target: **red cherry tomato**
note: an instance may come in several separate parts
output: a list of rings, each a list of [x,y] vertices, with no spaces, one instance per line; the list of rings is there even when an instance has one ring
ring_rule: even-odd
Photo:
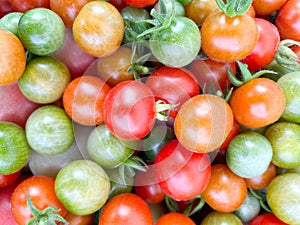
[[[15,182],[18,178],[21,172],[21,170],[20,170],[16,172],[11,174],[5,175],[1,175],[0,173],[0,188],[7,186]]]
[[[50,8],[50,0],[11,0],[12,8],[13,6],[14,11],[23,12],[25,12],[31,9],[35,8],[39,8],[41,7],[46,8]]]
[[[277,218],[274,214],[270,213],[267,213],[259,215],[253,219],[250,223],[250,225],[288,225]]]

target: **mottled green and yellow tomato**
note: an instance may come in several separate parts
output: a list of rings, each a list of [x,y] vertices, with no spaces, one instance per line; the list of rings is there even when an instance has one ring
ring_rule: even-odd
[[[219,224],[226,225],[241,225],[243,224],[241,220],[235,215],[232,213],[213,212],[212,212],[208,214],[200,224],[201,225],[221,225]]]
[[[41,107],[32,113],[29,117],[27,121],[25,130],[28,142],[32,149],[42,154],[51,155],[55,155],[67,151],[72,144],[74,140],[74,136],[72,122],[63,109],[57,106],[51,105]]]
[[[208,94],[204,94],[200,95],[197,95],[191,98],[182,105],[175,119],[174,126],[175,135],[181,144],[186,148],[192,151],[199,152],[210,152],[221,146],[229,133],[233,125],[233,117],[231,109],[225,100],[216,96]]]
[[[10,31],[12,33],[18,37],[18,23],[20,19],[20,18],[23,14],[24,13],[16,12],[11,12],[0,19],[0,28],[3,29]]]
[[[54,12],[48,9],[44,8],[34,8],[24,13],[20,19],[18,26],[18,30],[19,36],[25,48],[32,53],[42,56],[51,54],[58,50],[62,45],[64,41],[65,35],[65,27],[63,22],[61,18]]]
[[[26,139],[26,136],[23,128],[13,123],[9,122],[0,122],[0,174],[4,175],[11,174],[18,171],[24,167],[29,160],[30,152],[30,147]]]
[[[1,51],[0,64],[0,85],[5,85],[13,83],[19,79],[23,73],[25,69],[26,65],[26,57],[24,48],[21,41],[12,33],[6,30],[2,29],[0,29],[0,47]]]
[[[275,215],[277,217],[284,222],[288,224],[299,225],[300,223],[300,175],[295,173],[286,173],[288,174],[279,175],[269,184],[266,197],[268,204]]]
[[[288,73],[282,76],[277,82],[278,84],[282,89],[284,93],[286,104],[284,111],[281,117],[286,121],[294,122],[296,123],[300,123],[300,72],[298,71],[294,72]]]
[[[73,32],[74,38],[77,44],[85,51],[89,54],[98,57],[111,54],[119,47],[122,41],[124,33],[124,25],[122,17],[118,10],[111,4],[107,2],[103,1],[91,1],[82,8],[77,16],[74,21],[73,26]]]
[[[61,98],[67,86],[71,79],[69,71],[67,67],[60,61],[54,58],[47,56],[42,57],[38,57],[31,60],[27,65],[25,71],[21,77],[18,81],[19,88],[26,98],[35,103],[44,104],[53,103]]]
[[[295,123],[287,122],[277,122],[269,127],[266,132],[265,135],[271,143],[273,150],[273,157],[272,162],[277,166],[281,168],[285,168],[290,169],[300,166],[300,125]]]
[[[66,208],[70,212],[77,215],[87,215],[95,212],[101,208],[107,200],[109,195],[110,185],[109,177],[105,171],[98,165],[96,163],[89,160],[77,160],[70,163],[60,170],[55,180],[55,192],[58,198]]]

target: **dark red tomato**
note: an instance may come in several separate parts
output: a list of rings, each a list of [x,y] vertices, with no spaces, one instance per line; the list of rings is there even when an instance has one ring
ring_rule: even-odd
[[[247,178],[245,179],[247,186],[255,190],[260,190],[267,187],[271,181],[275,178],[277,174],[276,170],[276,166],[271,162],[267,169],[261,176],[252,178]]]
[[[151,89],[154,94],[156,98],[164,101],[170,104],[180,104],[171,110],[170,115],[174,120],[182,104],[195,95],[199,94],[200,90],[199,86],[195,77],[189,70],[181,68],[161,67],[153,72],[148,78],[145,84]]]
[[[1,18],[7,14],[11,12],[13,12],[13,7],[12,9],[11,2],[13,0],[2,0],[0,6],[0,18]]]
[[[0,121],[4,121],[16,123],[24,128],[26,123],[27,119],[32,112],[37,109],[40,105],[36,103],[34,103],[29,100],[22,94],[20,90],[17,82],[13,83],[13,84],[0,87]]]
[[[13,6],[14,11],[23,12],[25,12],[31,9],[35,8],[39,8],[41,7],[46,8],[50,8],[50,0],[11,0],[12,8]]]
[[[276,11],[280,9],[281,7],[287,0],[253,0],[252,4],[254,8],[256,14],[260,16],[269,15]]]
[[[253,18],[245,14],[233,17],[228,17],[225,13],[216,11],[207,16],[203,23],[201,29],[202,49],[208,56],[210,58],[217,61],[226,62],[233,62],[245,58],[254,48],[258,39],[258,30],[255,22]]]
[[[183,214],[176,212],[171,212],[167,213],[162,216],[157,220],[155,225],[196,225],[193,221],[192,219],[191,219],[187,216]]]
[[[109,130],[116,136],[119,138],[127,140],[135,140],[140,139],[144,137],[150,132],[154,125],[155,121],[155,98],[153,93],[149,87],[143,83],[135,80],[128,81],[124,81],[119,83],[111,89],[107,95],[104,104],[104,121]]]
[[[137,8],[143,8],[148,6],[152,6],[158,1],[156,0],[124,0],[127,4]]]
[[[123,0],[108,0],[108,2],[114,6],[120,11],[127,6],[127,3]]]
[[[154,170],[156,178],[160,186],[165,193],[172,198],[177,201],[182,201],[189,200],[197,196],[203,192],[209,183],[211,171],[210,160],[207,154],[199,153],[195,153],[190,151],[185,148],[176,140],[172,140],[165,145],[161,148],[156,157],[154,163]]]
[[[202,60],[200,59],[195,59],[190,65],[190,69],[193,74],[194,74],[201,88],[207,92],[208,91],[211,84],[213,84],[216,90],[220,90],[224,92],[226,88],[226,84],[228,84],[228,88],[229,87],[231,83],[227,75],[226,68],[230,69],[234,75],[236,72],[236,67],[235,63],[228,63],[218,62],[211,59]]]
[[[151,204],[155,204],[159,203],[163,201],[165,197],[165,194],[162,190],[157,181],[154,174],[154,167],[150,164],[146,172],[140,171],[138,171],[135,177],[134,185],[134,189],[135,193],[147,202]]]
[[[259,215],[253,219],[250,223],[250,225],[288,225],[277,218],[274,214],[270,213],[265,213],[267,214],[263,214]]]
[[[240,61],[247,64],[248,65],[248,69],[253,72],[263,69],[268,65],[269,65],[274,57],[278,47],[280,40],[280,36],[277,27],[270,22],[264,19],[256,18],[255,17],[255,21],[257,25],[259,38],[253,50],[247,57]]]
[[[0,188],[7,186],[11,184],[17,180],[21,172],[21,170],[20,170],[16,172],[11,174],[5,175],[1,175],[0,173]]]
[[[217,211],[222,212],[231,212],[235,210],[240,207],[246,198],[247,194],[247,188],[246,183],[243,178],[233,173],[226,164],[216,164],[212,166],[210,182],[205,190],[202,195],[206,203],[212,208]]]
[[[239,123],[245,126],[252,128],[257,128],[266,126],[278,120],[282,114],[285,108],[285,99],[283,91],[279,85],[275,82],[267,78],[258,78],[250,81],[241,86],[234,90],[231,96],[229,103],[231,107],[234,117]]]
[[[142,225],[153,225],[153,219],[150,208],[144,200],[135,194],[131,193],[124,193],[115,196],[108,201],[105,205],[103,209],[100,214],[99,225],[131,225],[135,224]]]
[[[289,0],[281,7],[276,17],[275,23],[279,31],[281,39],[291,39],[296,41],[300,41],[300,0]]]
[[[32,216],[32,215],[27,205],[26,195],[28,194],[34,206],[41,210],[47,208],[48,206],[52,206],[59,210],[58,214],[61,216],[66,216],[67,211],[60,201],[57,199],[54,188],[54,184],[55,180],[52,178],[44,176],[33,176],[26,179],[19,184],[14,191],[11,198],[11,203],[13,215],[15,219],[19,225],[25,225]]]

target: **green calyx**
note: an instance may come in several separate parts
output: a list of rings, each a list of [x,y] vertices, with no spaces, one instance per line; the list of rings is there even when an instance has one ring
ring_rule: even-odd
[[[266,196],[266,190],[264,189],[260,190],[256,190],[256,191],[251,188],[249,188],[249,192],[259,201],[260,205],[266,212],[271,213],[272,213],[272,212],[267,203]]]
[[[240,69],[241,75],[241,80],[240,80],[231,72],[229,68],[226,68],[227,73],[230,80],[233,85],[237,87],[241,86],[246,83],[263,75],[264,74],[277,74],[276,72],[269,70],[261,70],[253,74],[249,71],[247,64],[243,64],[242,62],[238,61],[236,61]]]
[[[178,106],[178,104],[168,104],[165,102],[161,100],[157,100],[155,104],[156,113],[155,117],[157,117],[155,118],[161,121],[168,121],[168,119],[169,111],[174,108]]]
[[[290,47],[296,45],[296,46],[300,46],[300,42],[295,41],[293,40],[288,39],[281,41],[278,47],[278,49],[276,53],[274,58],[279,65],[291,71],[299,71],[300,69],[300,65],[299,63],[300,61],[298,57],[292,50]]]
[[[57,225],[56,221],[59,222],[61,222],[65,224],[69,224],[64,218],[57,214],[55,213],[59,212],[59,210],[52,206],[48,206],[48,207],[42,210],[37,209],[33,204],[31,200],[29,195],[27,193],[26,198],[28,207],[30,211],[33,216],[27,223],[26,225]]]
[[[233,17],[244,14],[250,7],[252,3],[252,0],[216,0],[216,3],[221,11],[225,13],[228,17]]]

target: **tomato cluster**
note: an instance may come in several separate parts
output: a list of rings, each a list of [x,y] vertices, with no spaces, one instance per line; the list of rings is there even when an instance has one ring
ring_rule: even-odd
[[[96,225],[196,225],[241,225],[300,224],[300,59],[300,0],[111,0],[107,1],[85,0],[2,0],[0,8],[0,123],[0,224],[15,225],[47,224]]]

